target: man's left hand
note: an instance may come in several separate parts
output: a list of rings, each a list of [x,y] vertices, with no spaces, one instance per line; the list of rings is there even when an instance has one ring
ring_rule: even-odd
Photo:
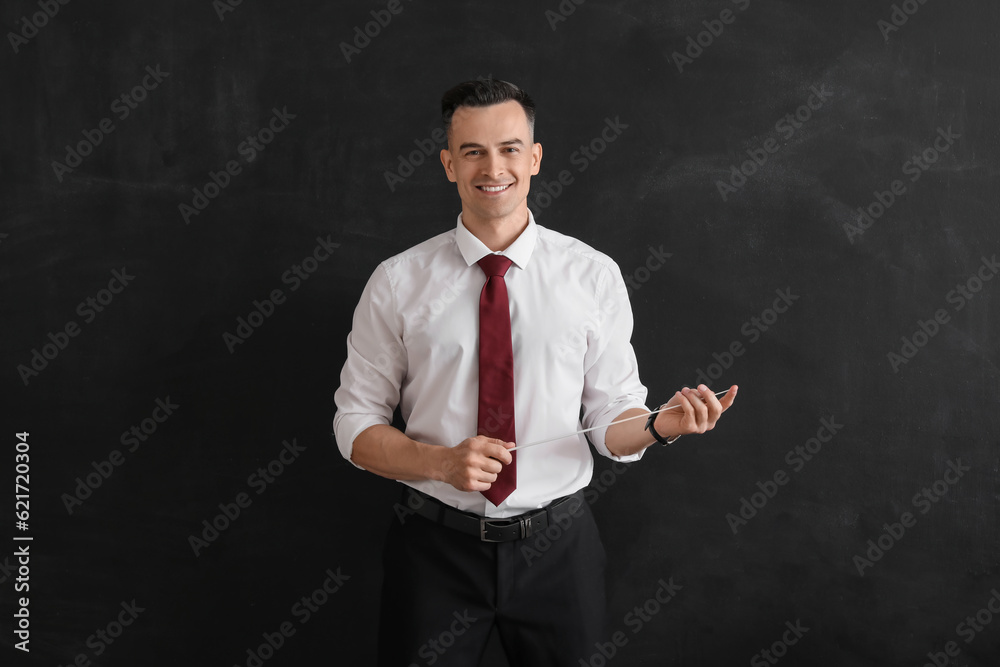
[[[664,407],[681,406],[681,408],[665,410],[658,413],[653,426],[657,432],[665,437],[705,432],[713,429],[723,412],[733,404],[739,387],[733,385],[719,400],[708,386],[701,384],[696,389],[686,388],[677,392]]]

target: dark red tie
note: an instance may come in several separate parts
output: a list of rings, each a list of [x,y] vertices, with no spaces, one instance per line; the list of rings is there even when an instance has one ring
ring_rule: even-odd
[[[478,261],[487,278],[481,293],[480,306],[479,379],[478,434],[508,442],[515,442],[513,360],[509,303],[504,276],[511,265],[511,260],[500,255],[490,254]],[[516,452],[512,452],[513,462],[505,466],[489,490],[481,493],[496,506],[501,503],[516,489]]]

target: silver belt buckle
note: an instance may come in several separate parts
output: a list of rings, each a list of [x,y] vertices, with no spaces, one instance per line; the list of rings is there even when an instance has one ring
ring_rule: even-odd
[[[532,519],[545,514],[544,510],[536,512],[523,514],[515,518],[517,519],[519,528],[519,539],[524,539],[533,533],[533,528]],[[480,537],[481,541],[495,543],[505,541],[488,538],[486,534],[487,526],[500,528],[497,526],[493,526],[488,518],[484,517],[480,519]],[[505,525],[514,525],[512,521]]]
[[[480,518],[480,537],[481,541],[486,542],[495,543],[503,540],[498,540],[489,538],[486,534],[487,526],[493,527],[489,522],[489,520],[485,517]]]

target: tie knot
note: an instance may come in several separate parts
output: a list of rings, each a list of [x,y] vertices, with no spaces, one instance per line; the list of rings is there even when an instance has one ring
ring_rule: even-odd
[[[498,276],[503,277],[512,263],[510,259],[501,255],[489,254],[480,259],[478,263],[487,277]]]

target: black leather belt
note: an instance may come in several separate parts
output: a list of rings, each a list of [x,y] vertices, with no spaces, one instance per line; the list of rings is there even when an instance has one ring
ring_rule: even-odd
[[[525,513],[514,517],[499,519],[493,519],[458,510],[408,486],[403,493],[403,504],[422,517],[450,528],[476,537],[485,542],[503,542],[527,538],[546,529],[550,525],[552,512],[576,500],[581,505],[584,501],[584,493],[582,489],[573,494],[557,499],[544,508]]]

